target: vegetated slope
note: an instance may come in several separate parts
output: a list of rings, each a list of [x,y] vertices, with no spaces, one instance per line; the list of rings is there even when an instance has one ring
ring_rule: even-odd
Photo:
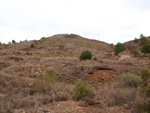
[[[142,55],[141,51],[142,45],[140,42],[140,39],[136,39],[139,41],[137,42],[136,42],[133,40],[125,42],[124,44],[127,48],[127,49],[131,51],[132,54],[135,50],[136,51],[140,54],[138,55]],[[150,37],[146,37],[146,38],[150,44]]]

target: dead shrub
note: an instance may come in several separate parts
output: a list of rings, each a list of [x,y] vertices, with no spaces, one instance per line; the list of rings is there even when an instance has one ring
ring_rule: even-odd
[[[4,101],[0,101],[0,112],[3,113],[5,112],[4,103]]]
[[[10,102],[6,102],[3,100],[1,100],[0,103],[0,113],[13,113],[14,111],[13,107],[12,109],[11,107],[12,107]]]
[[[5,87],[7,87],[6,81],[7,83],[7,81],[5,77],[1,77],[0,80],[0,86]]]
[[[35,104],[35,102],[33,98],[31,97],[24,97],[20,99],[19,97],[16,101],[15,108],[22,108],[33,107]]]
[[[95,95],[94,99],[98,101],[103,101],[101,102],[107,103],[108,106],[121,105],[131,103],[135,101],[136,97],[136,92],[134,88],[120,87],[120,84],[108,84],[106,85],[105,85],[101,87],[95,91]]]
[[[66,101],[70,98],[70,94],[73,92],[72,88],[73,90],[72,86],[70,86],[67,84],[58,82],[56,83],[52,86],[51,93],[49,94],[53,95],[54,99],[54,100],[59,101]]]
[[[23,81],[17,78],[15,78],[11,80],[10,85],[12,85],[14,87],[18,87],[22,86],[23,82]]]

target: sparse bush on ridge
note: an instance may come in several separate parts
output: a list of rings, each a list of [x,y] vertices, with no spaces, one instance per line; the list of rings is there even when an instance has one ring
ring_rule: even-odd
[[[114,50],[116,56],[118,56],[119,53],[125,50],[126,50],[126,48],[123,44],[119,42],[119,43],[116,44]]]
[[[145,37],[142,33],[140,35],[140,39],[145,38]]]
[[[12,44],[15,44],[17,42],[14,40],[12,40]]]
[[[93,89],[89,87],[87,83],[84,83],[80,78],[79,80],[75,82],[75,86],[73,90],[74,91],[73,94],[73,98],[79,100],[87,96],[92,96],[93,94]]]
[[[120,75],[119,74],[118,80],[119,78],[119,81],[123,82],[125,86],[137,87],[140,82],[142,82],[142,81],[141,77],[134,74],[128,73],[124,73]]]
[[[50,39],[46,38],[42,38],[39,40],[43,42],[46,41],[50,41]]]
[[[92,57],[92,53],[89,51],[83,51],[80,56],[80,60],[82,60],[91,59]]]

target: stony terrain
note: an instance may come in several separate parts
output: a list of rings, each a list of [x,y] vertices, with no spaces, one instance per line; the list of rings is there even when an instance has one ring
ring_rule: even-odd
[[[45,37],[40,40],[29,41],[25,41],[18,43],[14,44],[10,44],[0,45],[0,63],[2,67],[0,70],[0,112],[3,113],[68,113],[130,113],[132,108],[127,106],[135,100],[130,99],[130,103],[124,102],[117,104],[116,101],[110,96],[115,96],[119,97],[122,93],[121,87],[117,85],[117,76],[122,73],[130,72],[136,74],[140,74],[141,69],[150,67],[150,61],[148,57],[132,57],[123,61],[119,61],[117,56],[114,56],[113,49],[114,45],[94,40],[87,39],[82,37],[78,35],[70,34],[64,34],[60,35],[55,35],[51,37]],[[37,75],[43,74],[45,70],[52,68],[56,70],[59,77],[59,81],[54,85],[50,94],[49,95],[45,94],[34,93],[31,91],[33,82]],[[89,85],[95,88],[95,99],[99,102],[91,105],[86,105],[86,101],[77,102],[72,99],[70,95],[72,91],[74,84],[79,78],[89,83]],[[93,57],[97,57],[97,60],[90,60],[80,61],[79,57],[82,51],[87,50],[92,51]],[[130,94],[125,94],[129,97],[135,95],[132,91],[129,91]],[[30,48],[31,43],[33,43],[35,47],[34,48]],[[59,97],[53,92],[59,92]],[[128,91],[128,88],[123,90]],[[111,90],[109,89],[111,86]]]

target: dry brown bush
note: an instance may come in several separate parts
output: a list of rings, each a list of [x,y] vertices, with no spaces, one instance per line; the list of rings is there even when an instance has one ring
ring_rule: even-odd
[[[13,113],[14,109],[12,107],[10,102],[7,102],[7,103],[3,100],[1,100],[0,103],[0,113]]]
[[[108,84],[106,85],[105,85],[96,90],[94,99],[98,101],[103,101],[101,102],[107,103],[108,106],[112,106],[116,105],[119,106],[117,105],[129,104],[135,101],[136,97],[136,92],[134,88],[132,88],[122,87],[121,84]]]
[[[14,78],[16,79],[12,79],[10,83],[10,85],[14,86],[12,87],[17,87],[22,86],[23,81],[18,79],[19,78]]]
[[[70,95],[73,91],[73,86],[72,86],[68,84],[58,82],[56,83],[52,86],[52,89],[50,94],[53,95],[56,101],[66,101],[71,98]]]
[[[0,86],[5,87],[7,87],[6,81],[7,81],[5,77],[1,77],[0,80]]]
[[[24,97],[20,99],[19,97],[16,101],[15,108],[22,108],[33,107],[34,106],[36,102],[35,101],[32,97]]]

